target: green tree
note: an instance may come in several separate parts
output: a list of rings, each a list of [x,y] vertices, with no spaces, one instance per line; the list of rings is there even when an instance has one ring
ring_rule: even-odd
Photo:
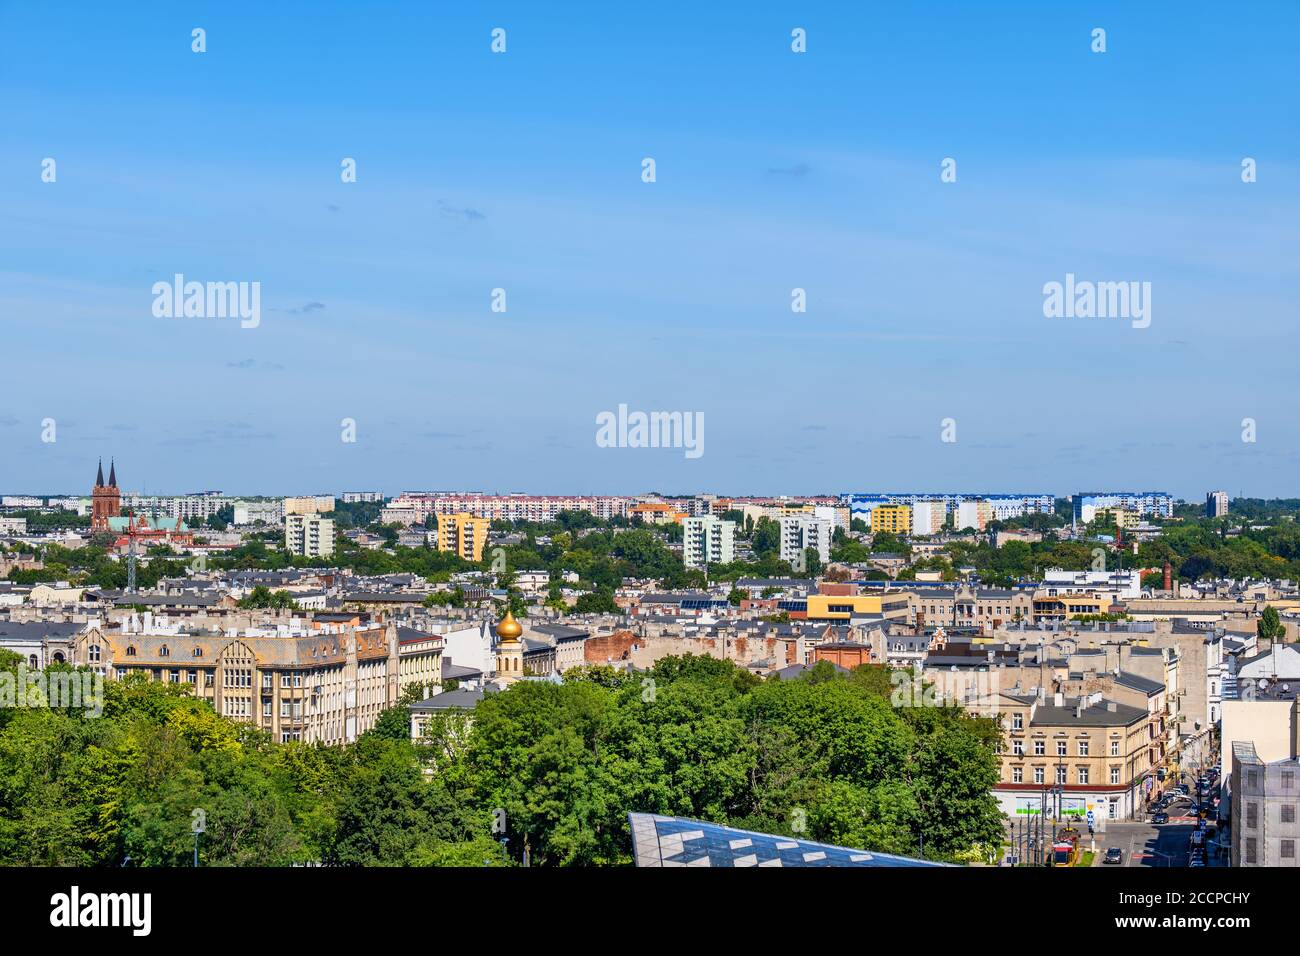
[[[1257,624],[1257,634],[1260,639],[1281,640],[1285,637],[1285,628],[1275,607],[1270,605],[1265,607]]]

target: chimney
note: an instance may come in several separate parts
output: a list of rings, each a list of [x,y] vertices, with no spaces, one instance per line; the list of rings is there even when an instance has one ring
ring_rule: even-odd
[[[1171,563],[1166,559],[1163,568],[1163,588],[1166,592],[1172,590],[1171,577],[1172,572]]]
[[[1056,692],[1054,695],[1054,706],[1060,708],[1064,706],[1064,695],[1060,692]]]

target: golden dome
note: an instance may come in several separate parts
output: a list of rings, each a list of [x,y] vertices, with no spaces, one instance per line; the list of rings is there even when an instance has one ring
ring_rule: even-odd
[[[496,627],[495,631],[498,637],[504,641],[518,641],[522,634],[522,627],[513,616],[508,609],[505,617],[500,621]]]

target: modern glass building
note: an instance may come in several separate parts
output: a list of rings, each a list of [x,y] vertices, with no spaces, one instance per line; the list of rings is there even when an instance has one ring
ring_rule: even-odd
[[[783,836],[747,831],[691,819],[630,812],[634,856],[637,867],[668,867],[685,866],[708,867],[930,867],[947,865],[905,857],[812,842]]]

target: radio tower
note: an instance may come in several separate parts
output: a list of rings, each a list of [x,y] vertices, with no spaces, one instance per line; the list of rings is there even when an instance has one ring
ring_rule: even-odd
[[[128,527],[128,576],[127,591],[133,595],[136,591],[136,575],[137,569],[135,545],[135,530],[133,508],[129,510]]]

